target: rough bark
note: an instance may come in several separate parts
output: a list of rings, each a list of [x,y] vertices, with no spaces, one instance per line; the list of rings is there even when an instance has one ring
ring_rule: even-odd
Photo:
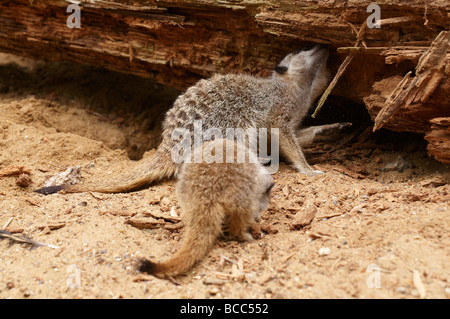
[[[436,118],[431,120],[431,131],[425,135],[425,139],[429,142],[428,147],[427,146],[429,155],[435,157],[439,161],[450,165],[450,117],[445,118]]]
[[[403,78],[397,76],[389,77],[374,84],[374,90],[373,94],[364,99],[368,109],[374,119],[374,131],[383,126],[398,131],[427,132],[430,128],[430,120],[435,117],[450,116],[450,89],[450,53],[448,53],[450,32],[441,32],[427,51],[422,54],[414,71],[414,76],[410,70]],[[410,58],[414,55],[400,54],[404,58]]]
[[[299,48],[307,42],[325,43],[334,48],[353,45],[355,38],[355,27],[359,28],[368,15],[366,8],[372,2],[367,0],[339,1],[271,1],[265,0],[241,1],[169,0],[164,1],[90,0],[81,0],[81,29],[69,29],[65,23],[69,15],[65,10],[70,2],[61,0],[15,0],[0,2],[0,50],[36,57],[61,60],[69,60],[101,66],[115,70],[154,78],[162,83],[182,89],[186,88],[201,77],[208,76],[215,72],[250,72],[256,74],[265,74],[285,53]],[[428,46],[439,31],[448,28],[448,6],[446,0],[435,0],[427,4],[418,0],[386,0],[381,6],[382,19],[407,16],[411,21],[386,25],[379,29],[370,29],[365,35],[365,42],[371,46]],[[362,99],[364,91],[370,90],[370,83],[350,93],[341,87],[342,94]],[[383,63],[366,67],[371,68],[370,76],[374,77],[386,71]],[[354,61],[355,68],[360,69],[359,61]],[[336,62],[343,57],[334,56]]]

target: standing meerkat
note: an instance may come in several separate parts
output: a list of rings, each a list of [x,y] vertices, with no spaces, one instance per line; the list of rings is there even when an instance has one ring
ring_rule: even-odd
[[[182,165],[177,184],[177,195],[185,228],[185,232],[179,249],[171,259],[161,263],[155,263],[145,259],[140,259],[136,269],[159,277],[174,276],[185,273],[190,269],[207,254],[222,231],[223,224],[230,236],[242,241],[252,239],[249,229],[251,224],[255,219],[259,220],[260,212],[267,208],[274,179],[258,161],[256,154],[241,144],[231,140],[217,139],[213,141],[203,143],[201,150],[203,154],[203,160],[199,163],[186,163]],[[225,156],[226,150],[226,143],[232,143],[234,155],[248,150],[246,161],[242,163],[226,163]],[[222,151],[221,163],[217,163],[217,151]],[[205,154],[205,150],[212,150],[213,154],[209,153]]]
[[[313,102],[325,89],[329,78],[326,66],[329,50],[319,44],[311,48],[288,54],[274,70],[271,77],[264,78],[241,74],[216,75],[209,79],[202,79],[175,100],[173,107],[167,112],[163,125],[162,141],[153,155],[139,163],[135,169],[124,174],[113,175],[109,180],[82,184],[53,186],[40,189],[36,192],[47,194],[63,191],[67,193],[90,191],[109,193],[123,192],[135,189],[156,181],[177,176],[181,165],[171,159],[171,151],[178,142],[171,137],[176,129],[183,128],[193,132],[195,121],[201,120],[203,129],[216,128],[221,129],[225,137],[225,128],[239,128],[245,130],[251,128],[279,129],[279,147],[281,152],[299,173],[310,174],[322,173],[315,171],[308,165],[296,136],[296,129],[304,118]]]

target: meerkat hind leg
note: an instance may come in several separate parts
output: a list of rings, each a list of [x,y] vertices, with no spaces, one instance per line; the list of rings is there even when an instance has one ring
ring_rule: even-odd
[[[279,140],[280,146],[281,151],[294,166],[299,172],[308,175],[324,174],[319,170],[313,170],[309,165],[306,160],[293,130],[285,129],[280,130]]]
[[[349,123],[332,123],[334,124],[329,124],[317,126],[314,126],[298,130],[296,133],[297,139],[299,146],[305,146],[310,144],[315,141],[322,140],[327,140],[327,136],[323,136],[320,134],[326,134],[331,131],[331,132],[347,128],[352,125]]]

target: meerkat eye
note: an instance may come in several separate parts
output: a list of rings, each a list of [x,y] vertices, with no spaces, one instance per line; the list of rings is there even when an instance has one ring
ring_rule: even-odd
[[[267,187],[266,192],[266,194],[269,195],[272,189],[275,184],[276,183],[272,183]]]
[[[301,52],[307,51],[311,50],[314,46],[306,46],[308,47],[304,47],[294,52],[293,54],[299,54]]]
[[[288,68],[289,67],[283,66],[276,66],[274,69],[274,71],[278,73],[279,74],[283,74],[287,72]]]

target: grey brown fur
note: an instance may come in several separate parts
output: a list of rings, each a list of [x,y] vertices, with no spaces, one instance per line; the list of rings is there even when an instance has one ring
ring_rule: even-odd
[[[325,88],[328,81],[326,66],[328,50],[317,44],[311,49],[289,54],[281,62],[269,79],[240,74],[216,75],[209,79],[200,80],[197,84],[191,87],[175,101],[174,105],[167,113],[163,125],[162,142],[152,157],[143,161],[132,171],[122,175],[116,175],[109,180],[92,183],[62,186],[63,191],[67,193],[89,191],[109,193],[128,191],[162,179],[177,176],[181,165],[171,161],[171,150],[177,142],[170,137],[176,128],[183,128],[193,131],[194,120],[202,120],[203,130],[214,127],[222,130],[225,137],[225,128],[279,128],[279,149],[298,171],[305,174],[321,173],[311,169],[304,156],[296,135],[296,129],[306,115],[312,103]],[[47,193],[45,188],[37,192]]]
[[[202,163],[187,163],[182,166],[177,183],[177,195],[182,214],[185,230],[180,248],[171,259],[162,263],[155,263],[145,259],[139,261],[138,270],[161,277],[174,276],[185,273],[206,255],[213,245],[216,239],[221,234],[223,223],[229,235],[238,240],[252,240],[249,229],[252,222],[259,219],[260,212],[267,208],[274,179],[258,161],[255,153],[249,152],[247,160],[243,163],[225,163],[226,149],[226,143],[232,143],[234,152],[245,152],[245,146],[230,140],[220,139],[203,143],[202,150],[204,154]],[[222,164],[212,161],[217,159],[205,151],[207,146],[215,152],[223,150]]]

